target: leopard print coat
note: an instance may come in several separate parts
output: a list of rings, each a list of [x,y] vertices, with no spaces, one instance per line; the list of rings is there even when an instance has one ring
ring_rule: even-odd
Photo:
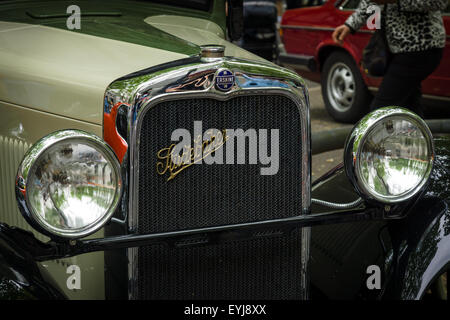
[[[387,5],[386,11],[381,7],[381,25],[385,27],[386,36],[389,47],[392,53],[414,52],[423,51],[434,48],[445,48],[446,34],[440,10],[444,10],[448,4],[448,0],[399,0],[395,3]],[[346,20],[345,24],[350,28],[353,33],[366,24],[366,21],[375,13],[369,7],[377,4],[367,0],[362,0],[354,13]]]

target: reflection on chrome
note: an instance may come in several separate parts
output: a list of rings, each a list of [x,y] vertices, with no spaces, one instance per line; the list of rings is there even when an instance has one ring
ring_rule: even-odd
[[[347,176],[359,194],[364,198],[378,201],[387,204],[403,202],[418,194],[428,180],[434,163],[434,147],[432,134],[424,120],[414,113],[406,109],[398,107],[384,107],[370,113],[360,120],[353,129],[346,142],[344,156],[344,163]]]
[[[44,222],[58,229],[79,229],[91,224],[102,217],[112,204],[116,191],[116,182],[117,178],[112,167],[102,154],[91,146],[75,142],[58,144],[48,149],[39,159],[34,166],[34,170],[31,174],[27,192],[31,206]]]
[[[427,140],[423,133],[416,125],[400,116],[396,116],[387,118],[377,123],[367,135],[366,140],[362,143],[359,161],[359,166],[360,174],[364,184],[374,192],[382,197],[399,196],[409,192],[418,186],[422,181],[428,169],[431,155],[429,151]]]

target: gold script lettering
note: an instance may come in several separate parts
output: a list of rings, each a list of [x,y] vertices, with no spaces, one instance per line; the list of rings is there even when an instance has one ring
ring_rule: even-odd
[[[201,141],[201,136],[198,136],[194,141],[194,147],[185,146],[182,155],[177,154],[173,154],[176,145],[174,144],[162,149],[157,152],[157,156],[156,171],[159,175],[163,175],[169,173],[168,181],[173,179],[181,172],[192,165],[201,161],[222,147],[229,138],[225,128],[222,132],[222,139],[220,140],[211,132],[206,132],[209,137],[207,140]]]

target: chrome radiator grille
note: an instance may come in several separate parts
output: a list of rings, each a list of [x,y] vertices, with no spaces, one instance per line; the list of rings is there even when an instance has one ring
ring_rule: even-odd
[[[138,150],[139,162],[136,230],[141,234],[154,233],[286,218],[301,215],[302,211],[302,122],[298,107],[290,98],[280,95],[249,95],[240,96],[224,101],[206,98],[196,99],[182,99],[158,103],[147,110],[140,126]],[[272,229],[267,237],[244,241],[232,241],[221,245],[187,246],[183,245],[172,247],[161,245],[138,248],[136,256],[137,277],[135,287],[134,298],[149,299],[227,299],[235,297],[250,299],[293,299],[301,297],[301,251],[300,230],[284,234]],[[156,168],[158,151],[172,144],[171,137],[173,130],[181,128],[193,133],[194,121],[202,121],[203,132],[209,128],[224,129],[279,129],[279,169],[277,175],[260,175],[261,164],[249,164],[248,153],[244,164],[211,164],[192,165],[168,182],[166,176],[157,173]],[[270,155],[270,141],[268,145]]]

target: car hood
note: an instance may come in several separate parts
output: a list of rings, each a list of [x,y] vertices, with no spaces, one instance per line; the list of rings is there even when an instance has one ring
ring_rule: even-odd
[[[113,8],[99,12],[97,8],[80,6],[82,17],[80,30],[67,30],[67,15],[64,11],[69,4],[45,7],[41,5],[33,8],[28,1],[27,9],[0,5],[0,101],[9,103],[96,124],[102,124],[102,109],[105,90],[111,82],[125,75],[157,65],[199,54],[201,44],[222,44],[226,46],[226,55],[255,60],[261,59],[224,40],[223,30],[216,24],[203,18],[173,14],[163,14],[157,10],[152,10],[152,14],[139,8]]]

